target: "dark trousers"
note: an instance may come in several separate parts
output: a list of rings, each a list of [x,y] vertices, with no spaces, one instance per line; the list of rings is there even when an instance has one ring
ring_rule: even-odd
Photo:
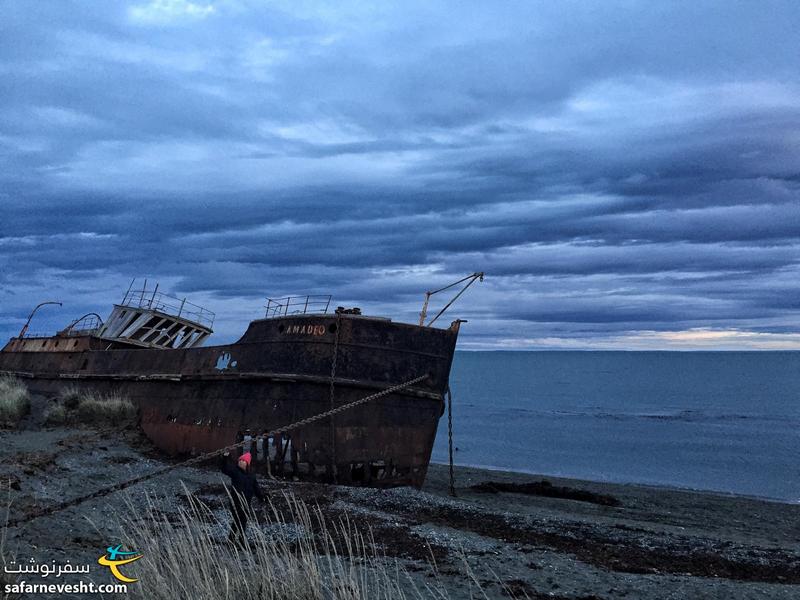
[[[232,518],[231,527],[228,538],[230,542],[243,543],[245,538],[248,519],[247,508],[240,502],[236,499],[231,501],[230,507]]]

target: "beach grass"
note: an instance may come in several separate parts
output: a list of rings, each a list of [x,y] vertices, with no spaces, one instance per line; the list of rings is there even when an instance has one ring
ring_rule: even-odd
[[[77,408],[83,396],[82,392],[75,386],[69,386],[61,391],[59,395],[59,400],[67,410],[73,410]]]
[[[73,424],[109,426],[107,425],[126,425],[136,419],[137,413],[136,406],[126,397],[116,392],[104,394],[90,390],[83,390],[74,385],[62,389],[57,398],[44,412],[44,425],[57,426]]]
[[[19,422],[30,410],[30,395],[25,385],[18,379],[12,376],[0,376],[0,423],[7,427],[11,427],[16,426]]]
[[[282,501],[268,503],[256,522],[255,514],[251,514],[246,540],[240,545],[227,542],[228,527],[227,512],[220,516],[186,492],[187,503],[175,513],[166,514],[158,507],[164,505],[149,498],[146,511],[134,511],[132,503],[121,519],[121,531],[128,547],[143,554],[132,569],[139,581],[128,588],[131,596],[156,600],[235,598],[239,600],[378,600],[444,597],[428,585],[416,585],[398,562],[381,555],[369,529],[361,530],[346,516],[333,523],[325,519],[319,507],[309,505],[287,492]]]
[[[84,424],[109,425],[118,425],[134,420],[137,414],[137,409],[129,399],[117,393],[101,394],[94,392],[80,394],[74,411],[78,421]]]
[[[65,424],[68,419],[68,412],[64,405],[60,404],[53,404],[45,410],[44,417],[44,424],[50,426],[57,426]]]
[[[89,390],[83,390],[75,386],[70,386],[61,390],[57,399],[45,410],[44,423],[49,426],[58,426],[72,424],[77,424],[107,426],[127,425],[137,418],[137,410],[134,404],[125,396],[115,392],[105,394]]]

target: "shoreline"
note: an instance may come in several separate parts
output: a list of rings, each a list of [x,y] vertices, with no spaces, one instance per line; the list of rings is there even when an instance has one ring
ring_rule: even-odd
[[[721,490],[685,487],[676,484],[660,483],[647,483],[632,481],[618,481],[612,480],[590,479],[501,467],[501,466],[454,463],[454,469],[459,470],[472,470],[510,474],[518,476],[557,481],[569,485],[591,485],[624,486],[658,489],[670,492],[683,492],[762,501],[793,506],[800,506],[800,499],[794,500],[740,493]],[[430,465],[435,465],[448,468],[448,462],[431,461]]]

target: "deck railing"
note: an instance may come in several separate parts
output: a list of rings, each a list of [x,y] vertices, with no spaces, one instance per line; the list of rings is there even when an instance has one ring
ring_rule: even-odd
[[[266,306],[266,318],[271,318],[291,315],[304,314],[324,314],[328,312],[332,296],[330,295],[299,295],[297,296],[290,296],[283,298],[268,298]]]
[[[160,292],[156,289],[152,290],[145,289],[129,290],[120,304],[122,306],[134,307],[157,311],[167,315],[182,318],[212,329],[215,317],[215,313],[193,303]]]
[[[72,336],[79,336],[92,334],[98,331],[104,325],[102,318],[95,313],[90,313],[74,321],[65,329],[59,335]]]

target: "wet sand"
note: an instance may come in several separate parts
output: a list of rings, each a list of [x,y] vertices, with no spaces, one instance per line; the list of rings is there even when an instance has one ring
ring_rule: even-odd
[[[389,559],[401,561],[418,583],[444,586],[451,598],[475,598],[477,581],[488,598],[731,598],[800,598],[800,506],[727,495],[632,485],[605,484],[461,467],[456,469],[457,497],[448,496],[448,467],[432,464],[425,487],[420,491],[406,488],[383,490],[261,480],[265,490],[278,504],[286,490],[320,507],[327,519],[346,517],[373,532],[376,543]],[[101,431],[79,428],[44,428],[33,418],[24,423],[24,430],[0,432],[0,476],[6,483],[11,516],[143,474],[170,462],[152,448],[137,430]],[[181,484],[226,519],[222,485],[226,478],[212,464],[205,468],[184,468],[122,492],[8,530],[4,550],[5,559],[70,562],[94,565],[107,546],[118,542],[120,514],[127,512],[126,497],[137,512],[146,510],[145,492],[158,498],[158,512],[169,516],[187,503]],[[528,485],[529,490],[552,494],[545,496],[501,490],[546,479],[551,485]],[[111,582],[106,572],[94,568],[89,578],[100,583]],[[490,481],[489,491],[473,488]]]

